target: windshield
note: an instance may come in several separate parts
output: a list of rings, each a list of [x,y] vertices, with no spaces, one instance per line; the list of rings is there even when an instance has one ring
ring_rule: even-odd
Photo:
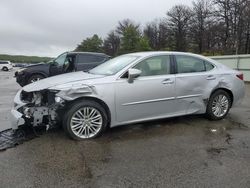
[[[128,55],[124,55],[112,59],[100,65],[89,71],[89,73],[93,74],[106,75],[113,75],[115,74],[131,63],[139,57],[136,56]]]

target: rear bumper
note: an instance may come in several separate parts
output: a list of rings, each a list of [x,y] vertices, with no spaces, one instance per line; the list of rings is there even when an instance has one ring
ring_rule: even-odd
[[[235,107],[241,105],[245,95],[245,85],[243,81],[238,81],[237,84],[234,85],[234,89],[232,90],[234,98],[233,100],[233,104],[232,107]]]
[[[16,110],[14,109],[12,109],[11,112],[10,118],[12,129],[16,129],[21,125],[25,124],[25,121],[23,117],[23,114],[22,114]]]

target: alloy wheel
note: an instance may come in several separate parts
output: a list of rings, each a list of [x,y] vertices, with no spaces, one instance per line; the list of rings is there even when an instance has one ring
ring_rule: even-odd
[[[227,96],[220,94],[221,95],[216,96],[213,101],[212,104],[212,112],[216,117],[220,117],[224,116],[227,112],[229,108],[229,101],[227,97]]]
[[[70,127],[72,131],[77,137],[84,138],[90,138],[95,136],[96,135],[97,135],[101,128],[103,123],[103,118],[101,114],[96,108],[90,107],[83,107],[76,111],[71,118],[70,123]]]

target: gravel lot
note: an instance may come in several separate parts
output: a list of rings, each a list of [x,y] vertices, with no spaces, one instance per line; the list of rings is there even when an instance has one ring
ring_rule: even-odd
[[[80,142],[70,140],[61,129],[51,131],[41,136],[0,153],[0,187],[7,187],[219,187],[250,187],[250,85],[247,85],[247,93],[241,106],[232,109],[226,119],[219,121],[209,121],[201,116],[191,116],[167,119],[163,121],[159,121],[141,124],[131,125],[110,129],[101,138]],[[8,115],[13,103],[13,97],[19,88],[13,77],[14,72],[0,72],[0,118],[1,124],[0,131],[9,128]]]

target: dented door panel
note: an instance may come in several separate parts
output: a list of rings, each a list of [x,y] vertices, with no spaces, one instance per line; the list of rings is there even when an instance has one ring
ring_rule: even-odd
[[[203,72],[199,73],[194,73],[176,74],[176,95],[177,105],[179,109],[179,112],[183,114],[200,113],[205,113],[206,109],[207,102],[209,98],[211,91],[216,87],[218,80],[218,76],[213,72]],[[215,78],[211,80],[210,79],[211,77]]]

